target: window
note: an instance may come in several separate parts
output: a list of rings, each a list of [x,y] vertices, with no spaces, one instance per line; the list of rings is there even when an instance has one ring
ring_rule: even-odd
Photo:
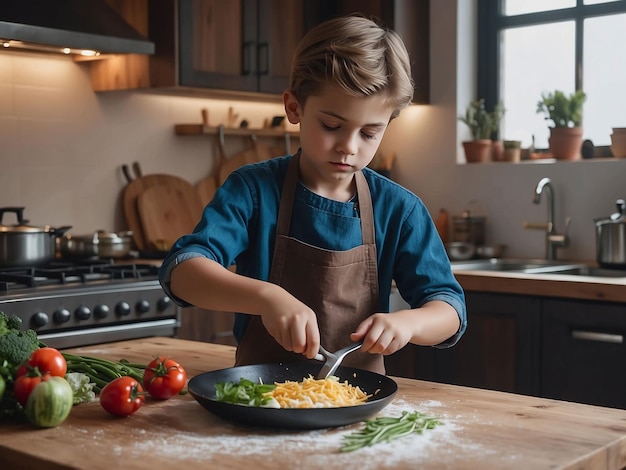
[[[547,148],[550,122],[535,111],[542,93],[560,90],[568,94],[582,88],[587,96],[583,111],[584,138],[591,140],[596,147],[610,146],[612,127],[626,127],[626,18],[626,0],[478,0],[478,46],[478,97],[485,98],[488,110],[496,103],[503,102],[506,112],[500,127],[500,138],[521,141],[523,146],[529,146],[534,135],[536,148]]]

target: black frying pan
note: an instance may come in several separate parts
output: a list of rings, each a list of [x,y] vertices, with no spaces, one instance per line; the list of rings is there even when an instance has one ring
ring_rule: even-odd
[[[358,386],[365,392],[373,395],[368,401],[360,405],[334,408],[286,409],[255,407],[216,401],[215,383],[224,382],[238,382],[242,377],[257,383],[261,380],[265,384],[288,381],[301,381],[310,374],[315,378],[322,365],[316,361],[303,361],[298,363],[284,364],[269,364],[242,366],[202,373],[192,378],[188,384],[189,393],[207,410],[223,419],[247,425],[280,429],[315,429],[337,427],[362,421],[375,414],[390,403],[397,391],[397,383],[387,376],[364,370],[340,366],[334,375],[354,386]]]

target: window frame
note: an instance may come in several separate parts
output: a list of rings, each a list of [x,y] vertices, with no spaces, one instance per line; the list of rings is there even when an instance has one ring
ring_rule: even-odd
[[[477,57],[477,97],[484,98],[487,109],[492,109],[500,100],[500,34],[502,30],[515,27],[537,25],[565,21],[575,21],[575,90],[584,89],[583,78],[583,66],[584,60],[583,53],[584,19],[615,13],[626,13],[626,0],[619,0],[603,4],[585,5],[582,0],[576,0],[576,6],[568,8],[509,16],[503,16],[502,9],[503,0],[477,0],[477,44],[478,48]]]

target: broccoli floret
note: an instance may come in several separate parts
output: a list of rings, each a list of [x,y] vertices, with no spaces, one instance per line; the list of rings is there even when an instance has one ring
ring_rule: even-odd
[[[40,347],[40,343],[35,331],[31,329],[22,331],[19,329],[21,325],[21,319],[16,316],[9,317],[4,312],[0,312],[0,363],[3,369],[2,374],[11,380],[18,367],[25,361],[26,361],[34,350]]]
[[[31,329],[23,331],[18,331],[12,330],[8,333],[0,337],[0,361],[5,360],[8,362],[10,370],[14,371],[25,361],[28,359],[32,352],[39,347],[39,341],[35,332]]]
[[[21,328],[22,323],[22,319],[16,315],[12,315],[14,316],[8,317],[6,323],[9,330],[20,330]]]

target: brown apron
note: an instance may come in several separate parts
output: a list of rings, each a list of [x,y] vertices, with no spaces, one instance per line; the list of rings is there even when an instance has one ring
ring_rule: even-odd
[[[289,232],[299,170],[299,153],[291,159],[283,186],[277,223],[276,238],[270,275],[270,281],[282,287],[316,312],[322,345],[329,351],[335,351],[352,343],[349,334],[354,332],[359,323],[377,311],[379,307],[377,260],[372,203],[368,185],[361,171],[355,174],[363,244],[346,251],[333,251],[315,247],[290,237]],[[290,352],[282,348],[265,329],[260,316],[250,316],[250,321],[237,349],[235,365],[301,361],[307,359],[301,354]],[[357,351],[344,358],[343,364],[385,374],[383,356]]]

